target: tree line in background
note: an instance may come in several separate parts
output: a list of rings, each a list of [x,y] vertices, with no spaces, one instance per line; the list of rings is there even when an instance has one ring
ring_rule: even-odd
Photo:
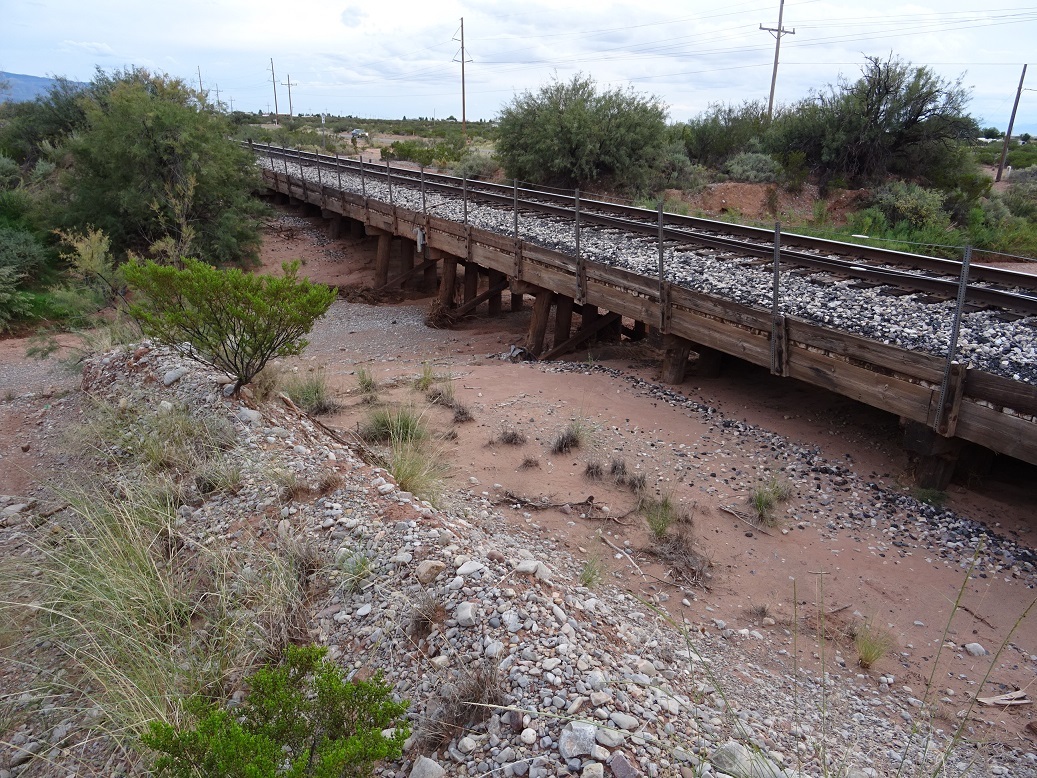
[[[269,117],[243,112],[226,113],[180,79],[139,69],[97,73],[86,86],[59,78],[49,93],[31,102],[0,104],[0,330],[14,318],[72,319],[110,300],[111,289],[93,269],[103,248],[115,265],[131,253],[164,260],[193,255],[213,264],[245,262],[256,255],[261,204],[250,195],[258,180],[250,155],[237,141],[246,140],[353,155],[378,144],[383,160],[405,160],[475,178],[508,177],[539,185],[618,194],[652,206],[665,197],[669,208],[687,212],[682,198],[711,183],[727,180],[766,184],[774,218],[790,219],[778,209],[780,189],[799,194],[809,184],[819,191],[812,218],[790,226],[805,232],[867,235],[907,249],[954,255],[963,244],[1020,255],[1037,256],[1037,144],[1012,140],[1009,150],[1010,186],[995,193],[981,165],[996,164],[1001,144],[980,142],[1001,134],[995,127],[981,128],[967,112],[968,92],[960,83],[894,58],[869,58],[858,79],[841,81],[768,115],[763,102],[716,105],[687,122],[667,123],[667,107],[657,98],[628,89],[602,89],[584,74],[516,95],[492,122],[416,117],[396,120],[325,116]],[[829,223],[825,196],[842,188],[863,189],[863,207],[839,225]]]

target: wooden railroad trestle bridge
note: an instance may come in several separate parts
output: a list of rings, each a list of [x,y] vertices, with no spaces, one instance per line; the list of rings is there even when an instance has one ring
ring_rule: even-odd
[[[665,351],[661,380],[672,385],[683,383],[690,353],[698,354],[698,375],[718,371],[722,353],[771,369],[772,374],[798,379],[897,415],[905,421],[905,447],[919,455],[916,479],[921,487],[944,488],[950,480],[965,442],[1037,465],[1037,386],[953,363],[946,382],[947,359],[890,345],[682,287],[430,214],[425,214],[267,169],[262,173],[265,186],[284,201],[308,207],[328,220],[329,238],[338,239],[349,229],[356,235],[378,235],[375,288],[417,283],[430,290],[438,285],[440,303],[458,316],[472,312],[485,301],[490,316],[502,314],[504,291],[510,291],[511,310],[520,310],[526,294],[535,300],[525,348],[539,359],[555,359],[595,335],[611,332],[640,337],[650,328],[661,334]],[[401,241],[399,266],[390,277],[391,246],[395,237]],[[555,322],[552,345],[545,349],[552,308]],[[573,332],[573,313],[580,314],[580,326]]]

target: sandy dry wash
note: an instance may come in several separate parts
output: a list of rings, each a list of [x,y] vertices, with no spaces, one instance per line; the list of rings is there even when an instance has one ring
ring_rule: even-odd
[[[323,544],[331,558],[350,543],[385,561],[374,587],[351,597],[333,591],[313,608],[313,633],[347,659],[357,650],[398,674],[398,690],[413,701],[417,725],[436,708],[436,687],[472,661],[496,661],[509,707],[438,747],[415,746],[387,774],[438,775],[419,755],[455,775],[696,775],[726,764],[716,750],[730,739],[759,750],[772,766],[818,776],[823,762],[893,775],[907,755],[906,776],[937,763],[951,733],[961,734],[945,770],[952,775],[1037,775],[1033,705],[984,705],[974,701],[1018,690],[1037,696],[1037,615],[1018,621],[1037,595],[1034,471],[1009,463],[983,483],[953,487],[943,508],[913,498],[909,460],[899,447],[897,420],[855,403],[735,363],[716,379],[691,377],[679,388],[658,385],[659,353],[647,344],[596,343],[558,363],[514,363],[501,357],[524,339],[529,310],[489,320],[482,311],[451,330],[431,330],[422,322],[430,300],[409,291],[379,305],[338,301],[315,329],[305,356],[282,367],[287,372],[325,371],[342,407],[321,421],[343,435],[364,425],[373,407],[357,390],[357,370],[371,372],[380,404],[415,407],[434,431],[437,456],[450,470],[436,511],[389,488],[358,454],[281,411],[241,432],[271,456],[291,457],[274,428],[287,431],[306,467],[327,467],[326,452],[335,452],[348,488],[283,514],[295,530]],[[49,526],[37,516],[51,471],[72,466],[59,432],[76,422],[83,402],[77,377],[23,358],[24,342],[0,342],[0,490],[9,505],[31,506],[0,520],[0,555],[24,551],[25,533]],[[348,289],[371,280],[375,250],[369,240],[326,241],[311,222],[284,215],[266,237],[265,267],[299,257],[306,275]],[[445,605],[446,621],[417,647],[392,630],[419,583]],[[649,529],[630,484],[644,481],[643,495],[680,506],[680,530],[695,553],[677,555]],[[19,759],[27,744],[48,741],[42,717],[26,716],[1,737],[0,773],[30,775],[37,762]],[[852,637],[864,624],[890,635],[891,649],[868,670],[859,667]],[[771,481],[789,488],[768,526],[750,525],[749,495]],[[413,386],[423,372],[472,414],[466,422]],[[557,435],[575,419],[587,435],[565,454],[552,452]],[[908,743],[912,729],[942,732],[927,755]],[[7,665],[0,682],[8,696],[30,679]],[[208,372],[196,367],[181,382],[201,397]],[[59,766],[74,747],[60,744],[35,748]],[[705,662],[690,661],[685,637],[667,619],[686,626]],[[594,589],[579,586],[588,562],[603,572]],[[579,731],[557,716],[597,721],[596,732]],[[165,370],[172,356],[158,356],[153,370]]]

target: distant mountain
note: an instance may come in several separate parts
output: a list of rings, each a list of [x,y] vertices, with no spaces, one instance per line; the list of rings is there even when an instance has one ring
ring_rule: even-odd
[[[0,91],[0,101],[22,102],[34,100],[38,96],[47,93],[56,81],[51,78],[11,73],[0,71],[0,82],[6,82],[9,87],[7,91]]]

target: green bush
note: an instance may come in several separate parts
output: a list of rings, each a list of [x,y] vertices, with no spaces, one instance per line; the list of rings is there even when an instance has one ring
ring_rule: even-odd
[[[299,262],[283,265],[284,275],[280,277],[247,274],[237,269],[218,269],[197,260],[185,259],[181,268],[134,260],[125,266],[126,281],[145,298],[131,307],[130,312],[147,335],[170,345],[190,344],[189,356],[223,370],[236,379],[235,391],[252,380],[272,358],[300,354],[307,344],[304,337],[336,298],[335,290],[297,277]]]
[[[681,126],[677,131],[689,157],[698,162],[709,165],[718,166],[726,159],[739,152],[750,150],[749,144],[763,135],[768,123],[765,105],[760,101],[744,102],[740,107],[712,104],[703,114]]]
[[[17,162],[13,159],[4,155],[0,154],[0,190],[12,188],[16,186],[20,180],[20,168]]]
[[[0,333],[8,330],[12,321],[29,315],[32,309],[31,296],[18,288],[24,278],[23,274],[15,268],[8,266],[0,266]]]
[[[197,720],[194,729],[177,729],[163,722],[156,722],[142,739],[145,745],[163,754],[155,761],[155,773],[180,778],[260,778],[318,776],[322,778],[360,778],[371,775],[376,761],[399,757],[410,728],[401,718],[409,705],[392,701],[391,690],[378,674],[370,681],[350,682],[343,677],[342,669],[326,658],[326,647],[288,647],[283,665],[259,670],[249,678],[250,693],[241,707],[233,712],[196,700],[190,706]],[[392,728],[388,737],[382,731]]]
[[[103,77],[112,82],[102,98],[83,99],[84,126],[64,141],[73,161],[66,177],[68,201],[63,210],[62,224],[73,227],[91,225],[108,235],[116,251],[147,250],[163,238],[171,238],[182,256],[200,256],[215,264],[253,258],[259,245],[258,218],[264,207],[250,195],[258,183],[258,174],[248,152],[228,137],[229,129],[221,116],[199,104],[199,95],[181,80],[136,69]]]
[[[899,181],[894,181],[875,190],[873,197],[874,204],[886,217],[892,223],[904,221],[917,228],[947,226],[950,217],[943,209],[945,195],[938,191],[921,187],[916,184]]]
[[[453,168],[455,175],[465,177],[469,179],[491,179],[499,172],[500,167],[496,160],[490,155],[476,151],[467,151]]]
[[[782,171],[781,165],[771,157],[761,153],[744,152],[736,155],[727,161],[724,167],[725,172],[735,181],[755,183],[775,182]]]
[[[47,260],[47,252],[44,246],[38,242],[35,236],[26,230],[5,228],[0,225],[0,267],[12,268],[25,277],[30,279],[35,278],[44,267]]]
[[[654,165],[666,142],[665,105],[657,98],[619,89],[599,92],[593,80],[578,73],[568,82],[554,80],[535,93],[526,91],[504,106],[499,117],[497,151],[508,177],[559,187],[585,187],[592,184],[610,185],[636,193],[645,190],[651,182]]]

